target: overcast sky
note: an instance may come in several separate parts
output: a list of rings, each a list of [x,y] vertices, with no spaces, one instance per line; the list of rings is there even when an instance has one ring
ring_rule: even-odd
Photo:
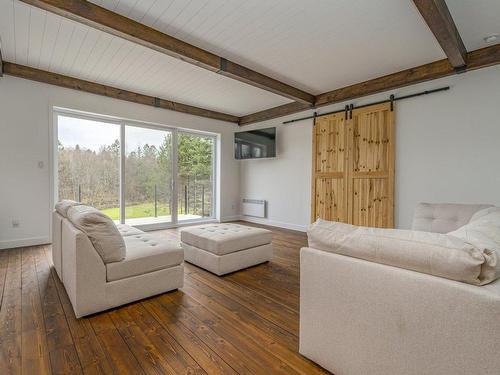
[[[110,145],[116,140],[120,138],[120,126],[116,124],[105,123],[97,121],[62,116],[58,116],[58,139],[64,147],[74,147],[78,144],[82,148],[98,151],[101,146],[106,145]],[[170,133],[159,130],[143,128],[131,126],[126,126],[126,152],[128,153],[145,144],[154,145],[157,147],[162,143],[164,136]]]

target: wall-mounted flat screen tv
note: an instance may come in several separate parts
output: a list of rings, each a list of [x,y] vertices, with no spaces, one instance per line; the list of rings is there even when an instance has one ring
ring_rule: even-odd
[[[276,127],[268,128],[235,133],[235,159],[248,159],[271,158],[276,157]]]

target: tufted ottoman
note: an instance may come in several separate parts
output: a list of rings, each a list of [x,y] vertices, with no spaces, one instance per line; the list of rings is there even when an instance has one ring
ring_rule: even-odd
[[[272,244],[272,232],[266,229],[250,227],[237,224],[226,223],[228,224],[210,224],[193,227],[184,228],[181,232],[181,244],[184,250],[185,261],[189,262],[220,276],[271,260],[273,255]]]

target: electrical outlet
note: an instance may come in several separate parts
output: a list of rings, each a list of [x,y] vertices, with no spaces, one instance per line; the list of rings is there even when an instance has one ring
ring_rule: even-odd
[[[42,161],[38,161],[38,168],[43,169],[44,167],[44,162]]]
[[[15,219],[13,220],[12,221],[12,226],[13,228],[17,228],[21,225],[20,224],[19,220]]]

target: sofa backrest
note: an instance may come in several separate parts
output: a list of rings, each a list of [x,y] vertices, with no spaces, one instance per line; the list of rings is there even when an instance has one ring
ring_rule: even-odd
[[[492,205],[482,204],[453,204],[445,203],[439,204],[421,203],[416,206],[413,219],[412,230],[439,233],[447,233],[455,230],[468,223],[471,218],[476,212],[488,207],[492,207]]]
[[[93,207],[82,205],[77,205],[68,209],[68,219],[72,225],[88,236],[95,249],[102,259],[104,263],[118,262],[124,259],[126,255],[126,247],[122,236],[113,221],[107,216]]]

